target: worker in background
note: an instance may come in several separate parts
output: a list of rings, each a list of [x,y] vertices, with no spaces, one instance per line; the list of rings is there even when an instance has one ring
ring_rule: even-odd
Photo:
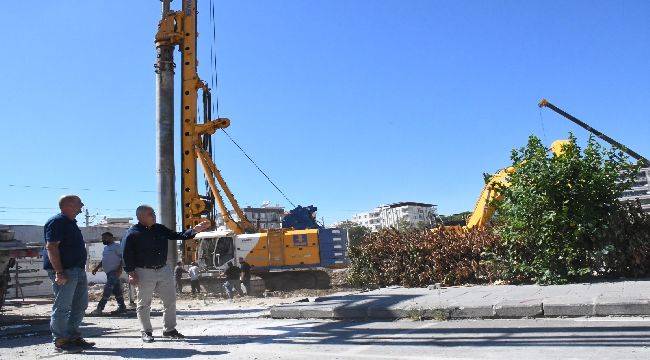
[[[191,285],[191,293],[193,294],[200,293],[200,285],[199,278],[200,270],[197,263],[196,262],[192,262],[188,272],[189,272],[190,279]]]
[[[240,257],[239,260],[241,271],[241,275],[240,277],[242,290],[245,295],[251,295],[251,289],[250,285],[251,277],[251,266],[247,263],[243,257]]]
[[[125,269],[129,276],[129,282],[137,286],[137,315],[142,327],[142,341],[148,343],[154,341],[150,319],[151,301],[155,290],[163,303],[163,316],[164,326],[162,336],[181,340],[184,336],[176,330],[176,293],[174,287],[174,277],[172,269],[167,264],[168,240],[185,240],[193,238],[196,234],[207,229],[211,225],[208,220],[204,221],[185,232],[176,232],[156,222],[156,216],[152,207],[147,205],[141,205],[136,210],[137,223],[128,230],[124,237],[124,258]]]
[[[175,280],[177,293],[180,294],[182,293],[182,281],[181,283],[182,275],[183,273],[187,273],[188,271],[183,268],[183,264],[182,261],[178,261],[174,270]]]
[[[98,302],[97,307],[91,314],[94,315],[101,315],[109,299],[113,294],[118,304],[118,308],[114,313],[122,313],[126,312],[126,306],[124,302],[123,292],[120,279],[122,272],[122,249],[120,245],[116,243],[113,234],[109,232],[102,233],[102,243],[105,244],[102,255],[102,259],[92,271],[94,276],[100,268],[103,268],[107,278],[100,301]]]
[[[243,296],[240,279],[241,269],[233,264],[234,260],[229,262],[228,263],[228,267],[225,272],[226,277],[226,281],[224,285],[225,290],[229,299],[233,300],[233,289],[241,296]]]
[[[61,212],[48,220],[44,227],[44,236],[45,248],[43,254],[43,266],[52,282],[54,297],[51,316],[50,327],[53,338],[55,350],[62,353],[79,353],[85,349],[94,347],[95,343],[84,340],[79,331],[88,303],[88,287],[85,269],[87,254],[83,237],[75,219],[84,205],[80,198],[75,195],[67,195],[60,198],[59,205]]]

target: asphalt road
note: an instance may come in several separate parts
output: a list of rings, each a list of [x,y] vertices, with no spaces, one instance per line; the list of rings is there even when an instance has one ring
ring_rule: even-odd
[[[49,337],[45,318],[35,319],[28,323],[14,322],[0,326],[0,359],[66,358],[75,359],[137,358],[150,359],[172,358],[239,359],[498,359],[650,359],[650,318],[602,318],[434,321],[351,321],[271,319],[264,316],[267,308],[241,307],[226,305],[179,310],[179,330],[188,337],[182,341],[171,341],[160,338],[153,344],[143,344],[140,339],[138,324],[136,318],[86,318],[84,330],[87,336],[97,342],[97,348],[82,355],[66,356],[54,353]],[[161,335],[161,316],[153,319],[155,330],[153,335]]]

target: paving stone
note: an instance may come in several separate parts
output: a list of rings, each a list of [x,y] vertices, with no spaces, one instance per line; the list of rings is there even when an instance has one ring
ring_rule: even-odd
[[[594,311],[595,315],[603,316],[620,315],[650,315],[650,301],[627,301],[625,302],[597,302],[594,306]]]
[[[513,301],[507,301],[499,302],[494,308],[496,317],[501,318],[520,318],[535,317],[543,315],[543,306],[541,300],[536,301],[527,302]]]
[[[495,315],[494,305],[476,305],[474,306],[460,306],[455,308],[451,310],[449,315],[451,319],[474,318],[493,318]]]
[[[575,303],[549,302],[544,301],[543,306],[543,312],[544,316],[594,316],[594,304],[590,303],[581,303],[583,304]]]

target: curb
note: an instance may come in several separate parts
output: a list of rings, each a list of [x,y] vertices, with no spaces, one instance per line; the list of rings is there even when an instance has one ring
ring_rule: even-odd
[[[494,305],[473,305],[469,306],[455,305],[428,308],[388,307],[350,306],[322,302],[317,305],[313,303],[306,303],[275,306],[270,309],[270,317],[275,318],[286,318],[301,319],[305,318],[326,319],[416,319],[487,319],[502,318],[507,319],[541,317],[573,317],[596,316],[650,316],[650,301],[617,302],[597,303],[554,303],[552,300],[548,302],[540,302],[525,304],[504,302]]]

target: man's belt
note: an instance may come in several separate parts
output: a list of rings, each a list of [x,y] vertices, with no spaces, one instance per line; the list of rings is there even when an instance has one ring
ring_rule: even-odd
[[[157,270],[162,268],[167,264],[163,264],[163,265],[144,266],[141,267],[147,269],[152,269]]]

